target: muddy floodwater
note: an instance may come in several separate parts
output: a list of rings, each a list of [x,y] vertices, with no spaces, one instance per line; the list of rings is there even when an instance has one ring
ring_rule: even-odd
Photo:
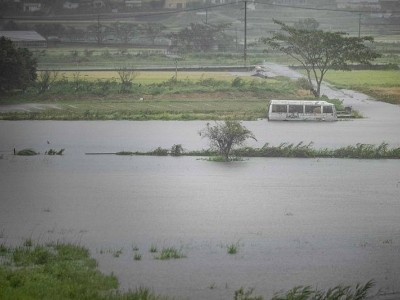
[[[400,160],[309,159],[255,158],[239,162],[223,163],[210,162],[193,157],[132,157],[108,155],[85,156],[85,152],[114,152],[124,150],[151,150],[158,146],[169,147],[178,143],[191,150],[205,148],[208,144],[196,134],[206,122],[28,122],[0,122],[0,192],[0,243],[21,244],[27,237],[39,242],[57,241],[78,243],[90,249],[101,270],[118,276],[122,289],[149,288],[155,292],[181,299],[233,299],[234,291],[242,287],[255,287],[255,294],[268,298],[276,292],[289,289],[297,285],[311,285],[322,289],[339,284],[364,283],[372,279],[376,281],[375,294],[379,289],[388,294],[400,292]],[[377,127],[373,120],[365,119],[358,121],[328,123],[269,123],[265,120],[244,123],[259,139],[254,145],[261,146],[265,143],[312,141],[319,147],[337,147],[362,142],[400,144],[399,130],[384,122]],[[51,148],[66,148],[64,156],[17,157],[12,155],[12,148],[30,148],[43,152]],[[164,247],[175,247],[187,257],[168,261],[155,260],[149,249],[155,246],[159,251]],[[227,254],[227,244],[237,246],[237,255]],[[141,260],[134,260],[135,253],[141,254]]]

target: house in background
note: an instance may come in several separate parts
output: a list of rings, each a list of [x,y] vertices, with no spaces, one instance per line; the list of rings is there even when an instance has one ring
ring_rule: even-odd
[[[35,31],[0,31],[0,37],[4,37],[10,39],[14,44],[15,45],[20,48],[45,48],[47,47],[47,43],[46,39]]]
[[[63,8],[66,9],[75,9],[79,8],[79,4],[78,2],[74,2],[66,1],[65,3],[64,1]]]
[[[102,0],[94,0],[92,4],[94,8],[102,8],[106,6],[104,1]]]
[[[186,0],[166,0],[164,6],[164,8],[169,9],[185,9],[187,6],[188,1]]]
[[[40,3],[23,3],[23,11],[26,12],[33,12],[40,11],[42,7],[42,4]]]
[[[130,8],[134,8],[141,7],[142,5],[142,0],[125,0],[125,7]]]
[[[381,9],[381,5],[380,0],[336,0],[337,8],[341,9],[345,9],[360,10],[372,12],[375,11],[380,11]]]

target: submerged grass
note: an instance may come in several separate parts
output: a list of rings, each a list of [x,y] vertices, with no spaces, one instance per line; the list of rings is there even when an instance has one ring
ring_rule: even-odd
[[[282,143],[277,146],[272,146],[267,143],[261,148],[246,147],[235,149],[231,152],[230,161],[240,161],[242,157],[282,157],[305,158],[342,158],[365,159],[400,159],[400,147],[390,148],[388,143],[383,142],[379,145],[366,144],[360,143],[335,149],[330,149],[326,148],[318,149],[314,148],[312,142],[306,144],[302,142],[297,144],[289,143]],[[187,156],[195,156],[208,157],[208,161],[222,162],[226,161],[223,157],[219,156],[217,151],[208,149],[206,150],[202,150],[185,152],[181,152],[180,155]],[[158,156],[172,155],[168,149],[163,149],[159,147],[155,150],[147,152],[136,152],[122,151],[117,153],[117,155],[160,155]]]
[[[101,299],[104,292],[117,288],[118,284],[116,277],[112,275],[103,275],[97,269],[97,262],[89,256],[89,251],[86,249],[77,245],[67,244],[51,244],[45,246],[41,245],[23,246],[8,249],[1,262],[0,269],[0,299],[7,299]]]
[[[33,245],[33,241],[27,240],[21,247],[10,248],[1,243],[0,248],[0,299],[63,299],[68,300],[78,299],[108,300],[137,299],[167,299],[157,296],[147,288],[139,288],[134,291],[123,293],[116,290],[118,286],[117,278],[113,275],[104,275],[97,270],[97,262],[91,258],[88,250],[80,245],[53,243],[46,245]]]
[[[166,247],[168,248],[163,248],[158,255],[155,256],[155,259],[163,260],[176,259],[184,258],[186,257],[181,250],[179,250],[173,247]]]

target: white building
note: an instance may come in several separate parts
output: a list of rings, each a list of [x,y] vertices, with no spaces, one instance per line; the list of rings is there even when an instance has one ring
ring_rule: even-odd
[[[23,11],[26,12],[31,12],[40,11],[42,6],[42,4],[40,3],[23,3]]]
[[[63,8],[66,9],[75,9],[79,8],[79,3],[75,2],[66,1],[63,5]]]
[[[369,11],[380,11],[381,7],[380,0],[336,0],[337,8],[342,9],[362,10]]]

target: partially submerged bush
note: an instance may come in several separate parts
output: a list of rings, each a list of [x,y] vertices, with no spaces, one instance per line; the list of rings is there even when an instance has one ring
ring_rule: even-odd
[[[373,281],[369,281],[364,285],[357,284],[354,291],[351,286],[344,286],[340,285],[329,289],[325,291],[317,290],[309,286],[301,286],[295,287],[284,294],[285,295],[280,294],[274,296],[271,300],[294,300],[298,299],[305,300],[312,300],[316,299],[323,300],[340,300],[344,299],[349,300],[362,300],[367,298],[368,291],[372,288],[374,284]]]
[[[159,147],[157,148],[151,152],[150,151],[150,155],[161,156],[167,156],[168,154],[168,149],[164,149],[164,148]]]
[[[186,257],[181,250],[179,250],[173,247],[168,247],[170,248],[163,248],[159,254],[160,255],[155,256],[156,259],[163,260],[175,259],[184,258]]]
[[[39,154],[39,152],[37,152],[34,150],[30,148],[27,148],[25,149],[20,150],[16,152],[15,151],[15,155],[24,156],[34,156]]]
[[[63,155],[63,152],[66,150],[64,149],[58,150],[58,151],[54,149],[50,149],[44,153],[46,154],[44,155]]]
[[[183,154],[184,150],[181,144],[175,144],[171,147],[170,154],[173,156],[181,156]]]

